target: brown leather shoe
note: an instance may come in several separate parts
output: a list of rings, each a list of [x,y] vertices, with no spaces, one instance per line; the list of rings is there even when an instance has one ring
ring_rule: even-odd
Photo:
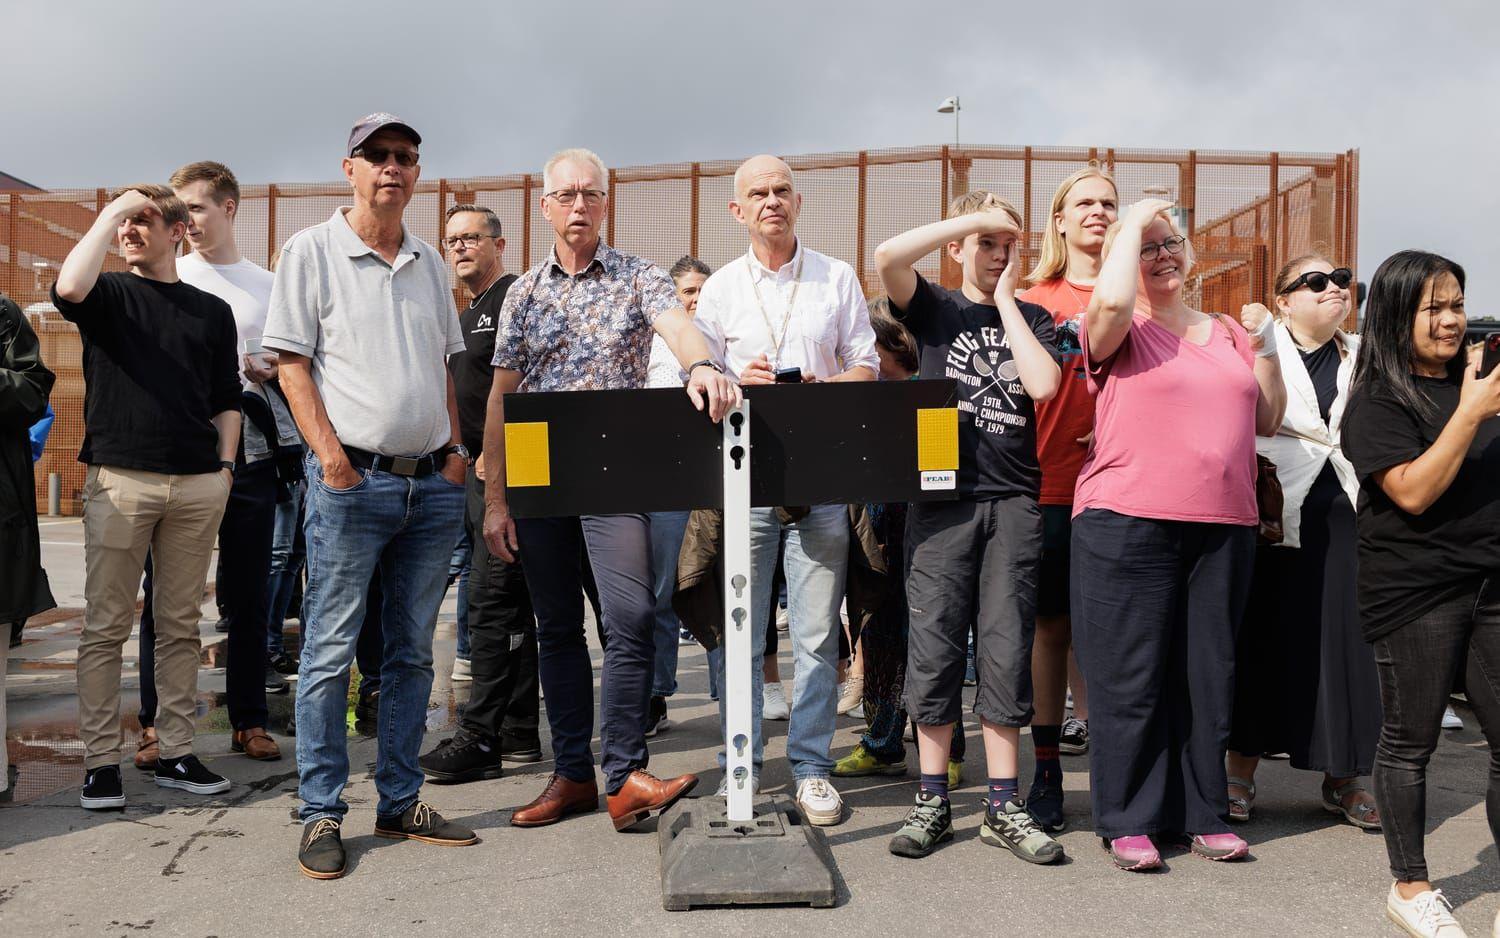
[[[543,792],[534,800],[525,806],[514,811],[511,818],[511,825],[522,827],[536,827],[552,824],[569,815],[594,811],[598,806],[598,791],[595,781],[576,782],[554,773]]]
[[[698,781],[697,776],[691,773],[667,780],[661,780],[643,770],[637,770],[632,773],[619,791],[608,796],[607,802],[609,813],[617,831],[627,829],[670,806],[677,800],[692,790]]]
[[[154,727],[147,727],[143,731],[133,762],[136,768],[143,771],[154,771],[160,754],[160,742]]]
[[[261,761],[272,761],[281,759],[281,752],[278,745],[262,727],[257,727],[246,730],[233,732],[231,746],[232,751],[244,753],[250,759]]]

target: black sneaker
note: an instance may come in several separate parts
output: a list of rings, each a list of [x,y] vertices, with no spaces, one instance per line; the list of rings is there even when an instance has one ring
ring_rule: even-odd
[[[535,736],[523,739],[515,737],[503,736],[500,745],[502,760],[517,763],[535,763],[542,760],[542,752],[539,738]]]
[[[214,632],[226,634],[230,631],[230,622],[227,616],[221,613],[214,625]]]
[[[87,772],[85,784],[81,792],[80,803],[83,808],[91,810],[124,809],[126,802],[121,774],[118,766],[106,765]]]
[[[269,657],[267,662],[269,667],[273,669],[282,676],[295,676],[298,672],[298,662],[286,654],[280,653]]]
[[[644,737],[650,738],[669,728],[671,724],[667,717],[666,697],[653,695],[650,699]]]
[[[267,694],[279,694],[288,692],[289,684],[275,668],[269,665],[265,669],[264,689]]]
[[[419,765],[427,778],[435,782],[454,784],[503,777],[501,748],[490,740],[467,732],[460,727],[454,737],[444,740],[430,752],[419,757]]]
[[[155,772],[155,782],[160,787],[180,789],[196,794],[208,795],[226,792],[232,787],[229,780],[210,771],[192,753],[175,759],[158,758]]]
[[[1066,824],[1063,809],[1064,794],[1060,779],[1049,777],[1043,780],[1035,780],[1025,801],[1028,813],[1042,830],[1051,833],[1064,831]]]
[[[407,839],[445,846],[463,846],[477,843],[479,838],[471,829],[445,819],[428,804],[419,800],[398,816],[377,816],[374,833],[378,836],[391,839]]]
[[[346,868],[346,853],[341,840],[340,822],[332,818],[322,818],[305,825],[298,855],[299,866],[302,873],[311,878],[321,880],[335,879],[344,875]]]
[[[1088,721],[1069,717],[1063,724],[1059,740],[1059,751],[1064,754],[1079,755],[1087,753],[1089,746]]]
[[[378,720],[379,698],[379,688],[367,694],[362,684],[354,710],[356,722],[364,722],[373,723]]]

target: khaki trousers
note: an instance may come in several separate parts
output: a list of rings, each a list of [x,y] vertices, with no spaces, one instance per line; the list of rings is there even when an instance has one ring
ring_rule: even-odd
[[[222,473],[173,475],[107,466],[90,466],[83,493],[86,566],[84,630],[79,645],[77,665],[80,734],[85,746],[85,770],[119,763],[121,746],[120,686],[123,643],[130,637],[148,547],[153,557],[156,636],[156,684],[159,701],[157,724],[162,758],[175,758],[191,753],[200,647],[199,626],[202,596],[213,546],[230,489]]]

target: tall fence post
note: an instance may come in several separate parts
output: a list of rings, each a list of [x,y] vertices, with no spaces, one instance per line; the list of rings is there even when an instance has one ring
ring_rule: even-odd
[[[12,191],[9,196],[9,207],[7,253],[12,273],[6,292],[11,297],[19,296],[23,286],[21,265],[19,255],[19,229],[20,193]]]
[[[868,153],[862,149],[858,155],[858,173],[856,235],[856,269],[861,289],[868,293],[866,259],[866,244]]]
[[[606,240],[612,247],[615,243],[616,200],[617,174],[615,168],[608,171],[608,185],[609,189]]]
[[[699,162],[692,162],[690,172],[690,203],[691,207],[690,226],[690,239],[689,252],[692,257],[699,257],[700,241],[700,198],[701,168]]]
[[[1186,165],[1180,165],[1179,202],[1186,215],[1187,221],[1187,236],[1191,238],[1196,230],[1196,179],[1197,163],[1196,150],[1188,150]]]
[[[1271,279],[1275,274],[1271,271],[1279,265],[1280,242],[1279,237],[1280,218],[1279,191],[1279,152],[1273,151],[1269,157],[1269,187],[1266,262],[1263,267],[1263,277],[1259,285],[1263,301],[1269,300],[1273,287]]]
[[[531,243],[532,195],[533,183],[531,174],[523,175],[522,192],[522,252],[523,262],[520,268],[528,270],[531,265]]]
[[[277,219],[276,212],[278,196],[278,187],[274,184],[268,184],[267,189],[267,231],[266,264],[268,269],[272,267],[276,258],[276,251]]]
[[[1023,173],[1023,235],[1021,240],[1022,256],[1023,261],[1028,260],[1031,255],[1030,247],[1033,230],[1032,224],[1033,218],[1032,202],[1033,198],[1033,155],[1031,146],[1026,146],[1024,150]]]

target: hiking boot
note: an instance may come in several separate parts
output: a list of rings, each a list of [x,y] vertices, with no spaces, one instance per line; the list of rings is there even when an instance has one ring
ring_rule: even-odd
[[[902,776],[908,769],[904,760],[896,762],[884,762],[866,749],[861,742],[850,753],[836,762],[831,771],[833,777],[860,777],[880,775],[885,776]]]
[[[377,836],[390,839],[406,839],[444,846],[463,846],[475,844],[479,839],[471,829],[445,819],[426,802],[418,800],[399,815],[377,817],[374,832]]]
[[[889,851],[894,855],[907,858],[922,858],[932,853],[940,843],[953,839],[951,804],[934,794],[919,791],[902,827],[889,843]]]
[[[455,784],[502,777],[502,751],[494,742],[460,728],[453,737],[444,739],[433,750],[419,758],[419,765],[426,777],[435,782]]]
[[[1062,860],[1065,855],[1063,847],[1039,827],[1029,814],[1024,801],[1010,800],[1001,809],[987,808],[980,832],[980,839],[989,845],[1004,847],[1023,860],[1036,864],[1049,864]]]
[[[178,789],[201,795],[219,794],[232,788],[229,780],[207,769],[192,753],[175,759],[159,758],[155,770],[155,782],[160,787]]]
[[[339,820],[325,817],[304,825],[304,830],[298,853],[298,861],[301,872],[311,878],[321,880],[335,879],[344,875],[346,868],[346,854],[341,840]]]
[[[671,724],[667,717],[666,697],[657,695],[650,696],[644,734],[646,738],[653,738],[659,733],[669,728]]]
[[[1079,755],[1088,753],[1089,743],[1088,726],[1085,720],[1070,717],[1064,721],[1061,729],[1058,748],[1060,753],[1071,755]]]
[[[1033,819],[1043,831],[1054,833],[1064,831],[1066,824],[1063,809],[1064,794],[1060,779],[1054,779],[1049,777],[1035,781],[1026,799],[1027,809]]]
[[[105,765],[87,772],[85,784],[80,795],[81,807],[90,810],[123,809],[126,803],[121,775],[118,765]]]

